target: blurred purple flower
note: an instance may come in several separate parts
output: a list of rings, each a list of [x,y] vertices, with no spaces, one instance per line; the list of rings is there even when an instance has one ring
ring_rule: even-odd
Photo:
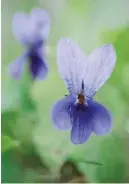
[[[99,89],[107,80],[110,76],[114,68],[116,59],[116,54],[114,49],[112,45],[105,45],[99,48],[94,51],[87,57],[85,55],[77,45],[75,42],[68,38],[64,38],[59,41],[57,51],[57,63],[59,68],[59,72],[62,78],[66,84],[69,92],[69,95],[65,97],[59,101],[53,106],[52,113],[52,120],[54,124],[57,127],[62,130],[71,129],[71,139],[74,144],[81,144],[88,140],[89,137],[92,131],[97,135],[103,135],[107,133],[111,130],[111,116],[108,110],[102,105],[94,101],[93,98],[95,94]]]
[[[48,71],[48,69],[47,65],[45,61],[44,46],[45,42],[47,39],[50,29],[50,19],[46,11],[45,11],[41,9],[33,9],[31,13],[30,14],[22,13],[16,13],[13,18],[12,25],[13,33],[17,40],[19,40],[21,44],[23,44],[25,48],[25,52],[18,58],[9,65],[9,73],[16,79],[20,79],[22,73],[24,68],[24,65],[28,59],[29,64],[29,68],[33,79],[38,78],[36,79],[42,80],[44,79]]]

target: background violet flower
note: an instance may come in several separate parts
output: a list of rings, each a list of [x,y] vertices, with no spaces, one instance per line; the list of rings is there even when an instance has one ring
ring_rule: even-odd
[[[111,74],[114,68],[116,59],[116,54],[114,49],[112,45],[108,44],[109,45],[104,45],[94,51],[87,57],[85,55],[77,45],[75,42],[68,38],[64,38],[59,41],[57,48],[57,62],[60,74],[62,78],[66,84],[69,92],[69,95],[65,97],[59,101],[55,104],[52,110],[52,120],[55,125],[60,129],[65,130],[71,128],[71,139],[74,144],[80,144],[86,142],[93,131],[97,135],[103,135],[107,133],[111,130],[111,116],[108,110],[102,105],[94,101],[93,97],[102,85],[107,81]]]
[[[20,79],[22,73],[24,68],[24,64],[25,64],[27,60],[29,63],[29,68],[33,79],[37,78],[43,80],[46,75],[48,71],[48,69],[47,65],[45,61],[44,46],[45,42],[47,39],[50,29],[50,19],[46,11],[45,11],[41,9],[33,9],[31,13],[30,14],[22,13],[16,13],[13,18],[12,25],[12,27],[13,33],[17,40],[19,40],[21,44],[23,44],[25,48],[25,52],[18,58],[9,65],[9,73],[16,79]]]

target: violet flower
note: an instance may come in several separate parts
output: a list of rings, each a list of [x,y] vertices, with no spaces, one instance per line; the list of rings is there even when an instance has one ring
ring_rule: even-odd
[[[12,25],[12,27],[13,33],[17,40],[19,40],[21,44],[23,44],[25,48],[25,50],[23,54],[9,65],[9,72],[11,76],[16,79],[20,79],[25,65],[26,61],[28,61],[30,73],[31,73],[33,79],[38,78],[36,79],[43,80],[48,72],[48,68],[46,63],[45,60],[44,45],[47,39],[50,29],[50,19],[46,11],[45,11],[41,9],[33,9],[31,13],[30,14],[22,13],[16,13],[13,18]]]
[[[110,112],[101,104],[93,100],[94,95],[99,89],[107,80],[110,76],[114,68],[116,59],[116,54],[114,49],[112,45],[108,44],[109,45],[104,45],[94,51],[87,57],[85,55],[77,45],[75,42],[68,38],[64,38],[59,41],[57,48],[57,62],[60,74],[62,78],[67,86],[69,93],[69,95],[60,100],[53,106],[52,113],[52,121],[59,129],[64,130],[71,129],[71,141],[75,144],[81,144],[87,141],[93,131],[97,135],[103,135],[107,133],[111,130],[112,120]]]

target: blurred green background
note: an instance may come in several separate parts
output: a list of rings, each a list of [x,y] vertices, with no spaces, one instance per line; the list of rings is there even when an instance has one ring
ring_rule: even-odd
[[[129,182],[129,0],[46,0],[2,0],[2,92],[2,132],[1,136],[2,146],[2,182],[16,183],[25,182],[43,183],[52,182],[97,182],[118,183]],[[58,73],[56,62],[56,49],[57,41],[62,37],[70,37],[75,40],[84,51],[88,54],[94,49],[105,43],[112,43],[116,49],[117,55],[117,63],[113,74],[106,84],[99,91],[96,96],[96,100],[103,104],[111,111],[114,118],[113,123],[113,131],[109,135],[96,137],[94,134],[90,137],[89,141],[81,145],[73,145],[70,140],[70,133],[57,130],[53,127],[50,118],[51,108],[53,104],[64,96],[67,92],[66,88]],[[7,68],[8,64],[19,56],[22,52],[23,48],[20,44],[14,37],[12,33],[12,17],[15,12],[24,11],[29,13],[35,7],[45,8],[48,12],[51,18],[51,32],[46,47],[47,58],[50,70],[47,80],[39,82],[30,83],[26,68],[22,78],[19,82],[14,80],[7,74]]]

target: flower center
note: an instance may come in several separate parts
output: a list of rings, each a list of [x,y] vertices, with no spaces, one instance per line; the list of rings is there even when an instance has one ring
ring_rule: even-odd
[[[78,100],[78,104],[84,104],[85,100],[85,96],[82,94],[78,94],[78,98],[77,96]]]

